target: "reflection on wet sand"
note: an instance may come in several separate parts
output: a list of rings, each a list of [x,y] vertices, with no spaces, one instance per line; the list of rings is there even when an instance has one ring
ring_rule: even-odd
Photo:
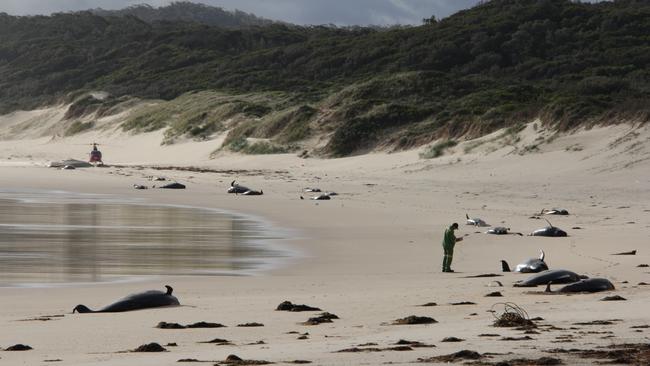
[[[259,240],[270,239],[267,229],[257,222],[207,209],[103,202],[97,203],[90,199],[77,202],[64,200],[57,202],[6,199],[12,195],[3,194],[0,200],[0,285],[39,283],[110,281],[119,278],[149,275],[233,274],[258,268],[274,258],[287,254],[261,245]]]

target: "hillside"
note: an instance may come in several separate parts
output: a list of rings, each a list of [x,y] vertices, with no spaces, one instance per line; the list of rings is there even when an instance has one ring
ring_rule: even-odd
[[[201,4],[184,1],[174,1],[170,5],[156,8],[146,4],[134,5],[124,9],[118,10],[114,10],[94,9],[90,11],[94,14],[106,17],[121,17],[132,16],[149,23],[160,22],[164,21],[169,22],[183,21],[186,22],[194,22],[206,25],[234,29],[246,28],[254,26],[263,26],[272,24],[273,21],[255,16],[255,15],[237,10],[233,11],[228,11],[218,7],[214,7]]]
[[[68,118],[99,118],[129,98],[163,100],[133,112],[122,127],[135,132],[167,128],[167,144],[182,136],[203,139],[227,130],[226,148],[249,153],[296,151],[308,147],[321,154],[337,157],[380,149],[399,150],[423,145],[438,139],[480,136],[504,127],[521,128],[522,124],[536,118],[563,131],[580,126],[625,121],[647,122],[650,118],[650,2],[630,0],[585,4],[561,0],[493,0],[440,21],[434,19],[419,27],[384,30],[302,27],[279,24],[235,30],[189,22],[148,22],[135,17],[102,16],[90,13],[57,14],[50,17],[16,17],[0,14],[0,113],[75,100]],[[108,92],[111,96],[102,100],[83,96],[94,89]]]

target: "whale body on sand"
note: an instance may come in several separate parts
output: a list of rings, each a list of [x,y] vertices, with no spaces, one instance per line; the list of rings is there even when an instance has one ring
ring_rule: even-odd
[[[123,298],[114,303],[97,310],[92,310],[84,305],[78,305],[73,309],[73,313],[77,312],[82,313],[118,312],[120,312],[167,306],[180,305],[178,299],[172,295],[173,289],[171,286],[165,286],[168,290],[165,292],[154,290],[147,291],[130,295]]]

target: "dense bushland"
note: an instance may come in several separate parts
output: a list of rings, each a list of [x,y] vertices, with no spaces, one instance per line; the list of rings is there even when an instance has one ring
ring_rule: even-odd
[[[622,0],[592,4],[560,0],[493,0],[439,21],[430,18],[423,26],[387,29],[306,27],[278,24],[231,29],[190,22],[142,20],[133,14],[125,16],[98,15],[88,12],[19,18],[0,13],[0,113],[58,102],[91,90],[105,90],[117,98],[124,96],[169,100],[207,90],[226,94],[277,96],[277,102],[252,103],[253,112],[241,110],[247,106],[228,101],[235,113],[250,116],[231,138],[233,142],[248,137],[272,138],[287,144],[309,137],[314,129],[332,135],[323,152],[333,156],[355,154],[382,146],[398,149],[418,146],[434,140],[479,135],[538,116],[564,131],[581,125],[627,119],[650,120],[650,1]],[[204,136],[223,127],[215,118],[227,112],[213,113],[209,108],[174,123],[175,132]],[[171,121],[143,116],[125,127],[144,131],[170,126]]]

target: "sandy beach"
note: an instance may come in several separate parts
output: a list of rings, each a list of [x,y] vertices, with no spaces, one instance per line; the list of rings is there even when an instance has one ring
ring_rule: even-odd
[[[233,353],[245,360],[263,360],[281,365],[301,359],[316,365],[346,365],[417,364],[420,360],[470,349],[483,355],[482,359],[456,361],[489,364],[520,358],[554,357],[569,365],[590,365],[597,360],[569,352],[548,352],[554,349],[608,350],[616,344],[648,344],[650,285],[650,269],[637,266],[650,263],[650,129],[626,124],[582,130],[555,138],[525,153],[525,148],[550,132],[531,124],[512,145],[494,141],[500,133],[460,144],[439,159],[420,159],[417,151],[372,154],[340,159],[302,159],[294,155],[246,156],[223,154],[211,159],[209,154],[217,148],[215,140],[160,146],[162,133],[135,135],[106,131],[63,139],[36,136],[0,141],[0,187],[108,194],[156,203],[216,208],[258,217],[291,234],[279,244],[296,253],[273,268],[248,276],[210,276],[160,277],[125,283],[82,284],[40,288],[0,288],[0,348],[20,343],[34,347],[29,351],[0,353],[0,365],[176,365],[181,358],[220,363]],[[501,258],[513,265],[537,254],[543,248],[549,268],[563,268],[592,277],[607,277],[616,287],[616,291],[592,294],[544,295],[544,288],[514,288],[512,284],[528,275],[501,272]],[[183,306],[110,314],[71,314],[77,303],[98,308],[132,292],[161,288],[169,283]],[[566,238],[486,235],[483,229],[465,225],[465,214],[526,234],[547,225],[544,220],[531,218],[543,208],[564,207],[571,215],[546,217],[569,234]],[[495,303],[512,302],[526,310],[530,318],[541,318],[533,331],[493,327]],[[100,140],[108,167],[65,170],[45,168],[47,161],[69,158],[85,159],[89,147],[79,144]],[[274,310],[284,300],[318,307],[341,318],[329,323],[311,326],[299,324],[321,312],[283,312]],[[443,231],[454,221],[461,224],[452,267],[456,273],[441,273]],[[133,190],[133,184],[151,184],[148,176],[163,176],[187,185],[187,190]],[[214,329],[156,329],[160,321],[188,324],[201,321],[221,323],[227,327]],[[264,196],[245,197],[225,193],[234,179],[247,186],[264,190]],[[300,200],[306,186],[340,193],[330,201]],[[421,325],[390,325],[394,321],[411,315],[433,317],[438,323]],[[154,353],[125,352],[154,341],[164,346],[168,352]],[[393,349],[399,340],[417,341],[430,346]],[[202,343],[216,338],[230,340],[229,346]],[[622,296],[627,301],[599,301],[612,294]],[[616,256],[611,254],[637,249],[636,255]],[[249,322],[263,323],[264,327],[236,327]],[[188,171],[155,167],[195,167]],[[446,337],[458,337],[461,342],[441,342]],[[485,297],[496,290],[504,297]],[[493,273],[500,277],[469,277]],[[361,352],[337,352],[356,347]],[[504,287],[487,286],[499,280]],[[577,325],[602,320],[610,322]]]

